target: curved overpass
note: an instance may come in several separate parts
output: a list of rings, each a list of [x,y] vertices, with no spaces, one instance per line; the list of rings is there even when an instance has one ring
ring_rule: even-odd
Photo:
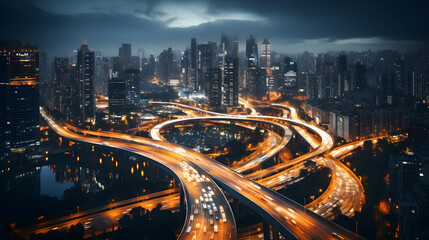
[[[268,222],[281,232],[283,236],[299,239],[336,239],[335,235],[337,234],[345,238],[350,239],[356,238],[355,234],[328,220],[310,211],[306,211],[304,207],[297,203],[249,179],[200,153],[194,153],[199,156],[200,161],[196,163],[213,177],[220,186],[233,196],[252,208],[256,212],[264,218]],[[171,123],[187,121],[183,119],[179,119],[163,123],[155,127],[151,133],[154,138],[161,140],[163,139],[158,130]],[[193,118],[193,120],[204,120],[208,119],[213,120],[228,120],[232,121],[241,119],[237,117],[224,116],[222,117],[205,117]],[[253,120],[257,122],[262,120],[248,118],[244,118],[243,121],[248,121]],[[199,159],[197,157],[192,159]]]
[[[251,122],[256,123],[267,124],[282,130],[282,138],[279,143],[274,145],[274,147],[270,148],[266,151],[252,159],[238,164],[230,168],[238,172],[245,172],[251,169],[256,167],[265,161],[272,158],[274,156],[287,145],[291,138],[292,134],[290,130],[287,126],[271,122],[260,120],[244,118],[230,117],[224,117],[220,116],[218,117],[197,117],[193,118],[177,119],[169,121],[164,122],[158,125],[151,129],[150,135],[153,139],[161,141],[166,141],[159,132],[165,127],[179,123],[189,121],[207,120],[214,121],[240,121]]]
[[[192,151],[177,145],[121,134],[114,133],[96,132],[81,130],[85,135],[79,134],[70,130],[66,127],[59,125],[41,109],[41,114],[48,123],[51,128],[59,135],[74,141],[81,142],[108,148],[118,149],[139,155],[147,158],[155,164],[178,178],[185,194],[186,200],[186,217],[185,224],[180,234],[179,239],[207,239],[216,234],[216,238],[221,239],[236,239],[236,231],[235,220],[227,200],[222,192],[219,188],[203,170],[195,164],[196,160],[191,161],[192,155]],[[203,203],[216,205],[219,210],[221,205],[224,210],[226,222],[219,220],[214,220],[214,224],[210,224],[210,219],[214,218],[212,212],[211,214],[203,207]],[[213,191],[213,196],[204,196],[203,189],[207,192]],[[215,225],[217,226],[219,232],[215,233]],[[80,130],[75,128],[75,131]]]

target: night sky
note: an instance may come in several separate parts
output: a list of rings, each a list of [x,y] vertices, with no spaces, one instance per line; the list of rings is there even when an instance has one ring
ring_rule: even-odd
[[[49,56],[70,56],[85,39],[90,47],[102,51],[104,55],[116,55],[122,42],[132,43],[134,55],[138,48],[145,48],[145,55],[152,53],[156,54],[170,46],[180,51],[190,44],[191,37],[196,37],[198,42],[219,41],[222,32],[232,35],[238,35],[240,42],[240,52],[243,48],[251,28],[259,42],[268,37],[274,51],[281,53],[297,53],[305,51],[320,52],[332,50],[398,49],[403,50],[429,46],[429,1],[423,0],[400,1],[390,0],[339,1],[307,0],[184,0],[178,1],[156,0],[0,0],[1,40],[19,40],[25,43],[37,44],[42,51],[47,51]]]

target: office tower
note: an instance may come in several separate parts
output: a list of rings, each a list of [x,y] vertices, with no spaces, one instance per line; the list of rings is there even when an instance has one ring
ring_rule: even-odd
[[[283,86],[284,73],[282,71],[281,65],[283,65],[279,62],[273,62],[273,64],[271,64],[270,69],[272,77],[272,83],[271,81],[268,85],[270,91],[273,91],[278,89]]]
[[[55,94],[58,96],[55,98],[58,102],[58,109],[60,112],[62,117],[68,121],[72,116],[72,83],[74,74],[72,72],[72,68],[68,58],[57,58],[57,56],[54,60],[54,81],[56,85],[56,89]]]
[[[194,38],[191,39],[190,58],[190,81],[195,91],[198,91],[198,83],[197,64],[197,46],[196,39]]]
[[[338,81],[338,96],[342,96],[344,95],[344,91],[348,91],[345,89],[348,89],[348,82],[346,84],[346,80],[348,81],[349,77],[346,75],[348,75],[347,66],[347,58],[345,54],[340,54],[337,59],[337,63]]]
[[[228,55],[225,57],[225,61],[223,69],[223,104],[229,107],[238,106],[238,63],[238,57]]]
[[[356,90],[362,90],[366,88],[367,77],[366,66],[360,63],[362,62],[358,61],[357,61],[354,67],[354,71],[352,77],[352,81],[353,89]]]
[[[127,43],[123,43],[122,45],[123,46],[119,48],[119,56],[122,62],[122,68],[125,69],[130,68],[131,60],[131,44]]]
[[[318,64],[317,80],[318,86],[318,98],[321,99],[331,98],[334,97],[334,90],[333,86],[334,86],[336,81],[335,76],[336,78],[335,69],[333,63],[326,63],[326,62],[322,64]]]
[[[140,70],[142,70],[143,61],[144,57],[144,49],[142,48],[140,48],[136,51],[138,51],[139,67]]]
[[[137,69],[125,69],[124,72],[123,77],[125,80],[125,89],[126,105],[127,109],[134,109],[139,106],[140,98],[140,71]]]
[[[232,51],[232,56],[238,59],[239,57],[239,45],[238,36],[234,36]]]
[[[158,71],[158,76],[161,81],[165,83],[168,83],[171,78],[173,77],[173,56],[172,49],[171,47],[166,50],[162,51],[159,56]]]
[[[284,76],[283,88],[296,88],[297,86],[297,65],[296,63],[292,61],[290,57],[285,57],[284,60],[284,66],[283,70]]]
[[[253,38],[252,34],[251,34],[249,39],[246,40],[246,44],[245,73],[245,85],[248,90],[249,94],[252,96],[257,96],[258,66],[259,68],[258,61],[258,53],[257,42],[255,38]]]
[[[109,81],[109,115],[112,116],[122,116],[126,111],[126,87],[125,80],[117,75],[114,75]]]
[[[338,63],[338,72],[341,73],[345,73],[343,72],[347,71],[347,56],[344,54],[340,54],[338,57],[337,61]]]
[[[0,158],[10,153],[20,153],[34,149],[40,145],[39,132],[39,53],[38,47],[30,46],[25,46],[18,42],[0,42],[0,138]]]
[[[210,41],[206,44],[202,44],[198,45],[198,76],[199,74],[197,88],[198,90],[202,90],[207,93],[207,91],[211,91],[209,89],[209,83],[206,79],[206,74],[205,73],[211,68],[217,67],[217,44],[214,42],[210,42]]]
[[[261,98],[267,95],[268,88],[267,87],[267,83],[269,80],[269,76],[267,76],[267,74],[266,70],[262,69],[258,69],[256,74],[257,78],[256,85],[256,95],[254,96]]]
[[[208,85],[206,93],[209,103],[210,106],[216,107],[220,107],[222,104],[222,86],[221,71],[219,68],[215,67],[210,67],[205,73],[205,78],[207,81]]]
[[[96,51],[95,54],[95,69],[94,86],[94,90],[95,94],[103,95],[107,95],[107,92],[108,78],[106,78],[105,72],[104,68],[109,66],[107,65],[106,67],[106,58],[102,56],[101,51]]]
[[[182,52],[181,61],[181,70],[180,68],[181,82],[186,86],[190,85],[189,84],[188,82],[189,76],[189,50],[187,47],[186,50]]]
[[[78,50],[77,59],[77,79],[78,83],[77,96],[73,96],[76,98],[76,103],[78,103],[79,113],[77,117],[79,122],[90,123],[95,123],[95,107],[94,84],[94,52],[88,49],[88,45],[85,43],[80,46]]]
[[[150,54],[147,66],[147,78],[149,79],[153,79],[155,76],[155,58],[153,54]]]
[[[261,52],[260,65],[260,69],[266,70],[268,73],[270,68],[271,55],[270,44],[267,38],[264,38],[264,39],[261,45]]]

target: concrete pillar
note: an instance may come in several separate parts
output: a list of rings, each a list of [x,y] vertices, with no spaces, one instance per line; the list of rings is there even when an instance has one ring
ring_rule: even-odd
[[[236,220],[237,218],[238,220],[239,214],[239,200],[235,198],[233,200],[233,212]]]
[[[270,224],[269,224],[265,221],[263,221],[263,230],[264,240],[271,240],[270,231]]]
[[[273,240],[279,240],[279,233],[273,226],[272,228]]]
[[[180,210],[181,212],[185,211],[185,195],[182,187],[180,187]]]

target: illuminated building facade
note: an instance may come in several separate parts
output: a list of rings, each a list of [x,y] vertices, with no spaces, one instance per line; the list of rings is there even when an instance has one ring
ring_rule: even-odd
[[[78,100],[79,113],[78,117],[81,122],[90,123],[95,121],[95,106],[94,83],[94,69],[95,63],[94,52],[88,49],[88,45],[85,43],[80,46],[78,51],[77,58],[77,73],[78,88],[77,95],[75,96]]]
[[[24,46],[19,42],[0,42],[0,138],[0,158],[10,153],[20,153],[35,149],[35,148],[40,145],[39,130],[39,51],[37,47],[31,46]]]

